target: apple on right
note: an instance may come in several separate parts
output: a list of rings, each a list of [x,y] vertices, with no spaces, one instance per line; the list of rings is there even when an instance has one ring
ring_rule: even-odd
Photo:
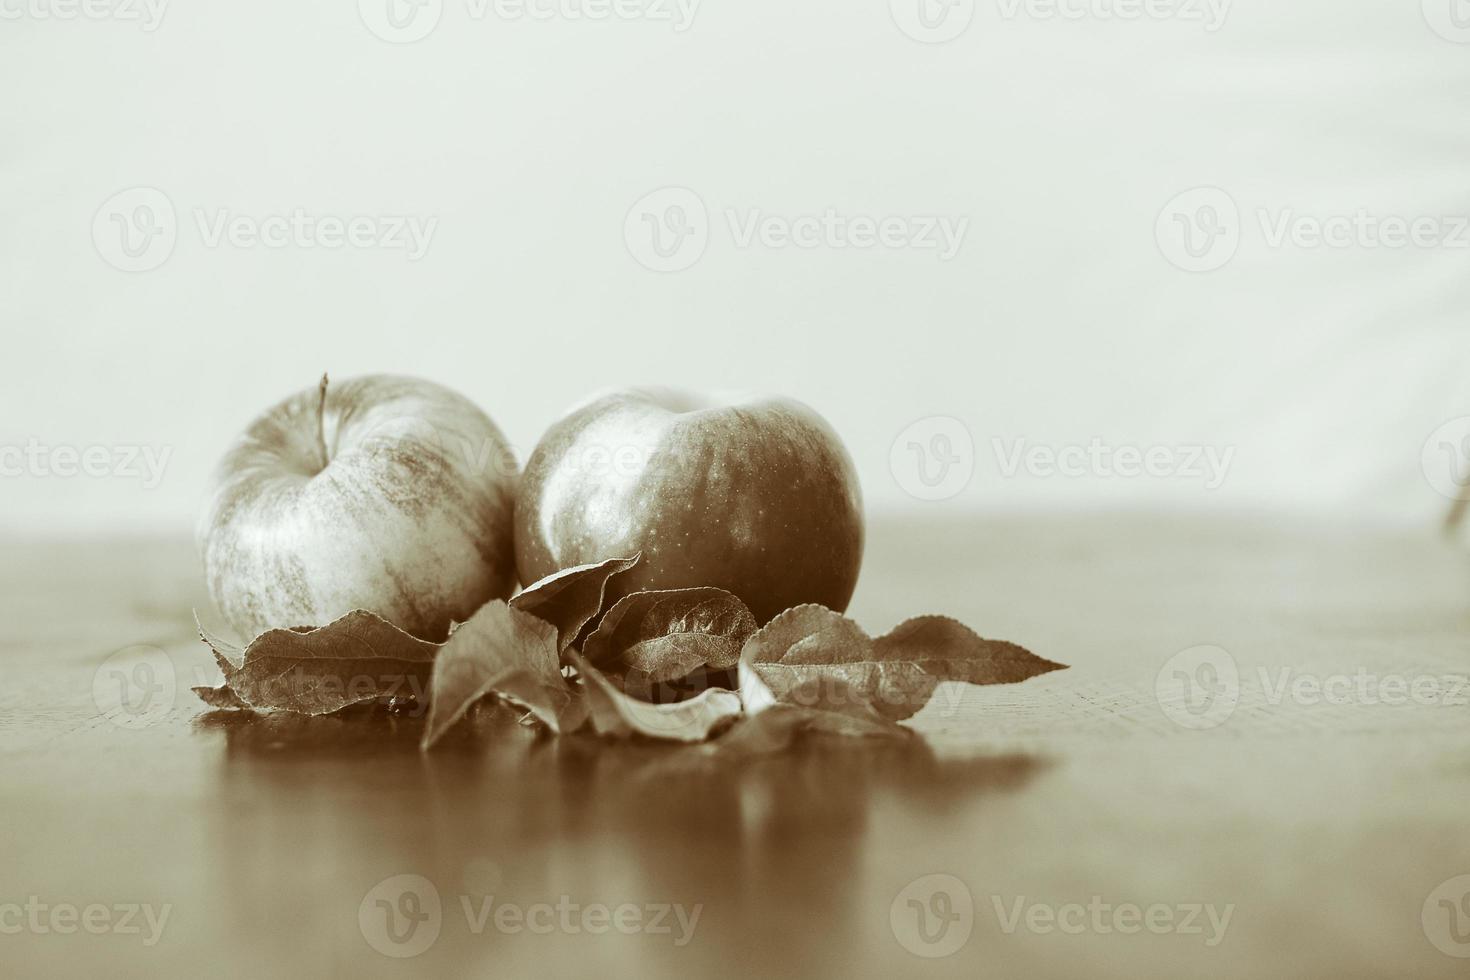
[[[832,427],[810,407],[787,398],[715,399],[667,389],[627,389],[598,397],[572,410],[548,430],[532,454],[522,476],[515,511],[515,549],[518,574],[525,584],[567,567],[642,553],[640,564],[610,581],[611,599],[642,590],[716,586],[738,595],[762,624],[793,605],[816,602],[839,612],[847,608],[859,576],[864,540],[861,492],[852,461]]]

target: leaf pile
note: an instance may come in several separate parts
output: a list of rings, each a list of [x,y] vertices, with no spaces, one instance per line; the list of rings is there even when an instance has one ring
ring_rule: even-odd
[[[429,749],[485,698],[497,698],[525,710],[528,718],[558,734],[589,727],[598,735],[700,742],[713,738],[759,751],[779,747],[805,732],[855,736],[907,737],[913,730],[897,724],[926,706],[941,681],[981,684],[1013,683],[1063,667],[1011,643],[985,639],[947,616],[916,616],[876,639],[839,613],[818,605],[793,606],[760,628],[740,598],[717,587],[635,592],[605,608],[608,582],[640,561],[637,555],[561,570],[508,600],[489,602],[439,644],[418,639],[362,609],[326,625],[266,631],[242,649],[199,628],[225,676],[223,685],[193,689],[210,707],[326,714],[359,704],[378,703],[428,713],[422,745]]]

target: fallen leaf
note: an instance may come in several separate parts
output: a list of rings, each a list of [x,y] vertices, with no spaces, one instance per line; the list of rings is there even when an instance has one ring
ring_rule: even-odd
[[[843,736],[884,737],[901,740],[915,737],[913,730],[876,716],[874,724],[865,724],[859,720],[848,721],[843,715],[832,715],[793,705],[779,703],[759,713],[742,717],[712,744],[725,759],[764,755],[785,749],[807,733],[828,734]]]
[[[559,715],[558,733],[570,733],[579,730],[590,718],[591,707],[584,689],[566,682],[564,677],[570,699]]]
[[[238,668],[243,660],[243,648],[220,637],[209,630],[202,623],[196,610],[194,614],[196,629],[200,639],[211,648],[217,659],[223,657],[233,666]]]
[[[625,692],[642,700],[658,703],[675,702],[689,699],[711,688],[730,690],[736,689],[738,676],[735,667],[720,669],[696,667],[689,673],[673,679],[652,683],[643,675],[635,671],[613,674],[617,686]]]
[[[742,661],[739,666],[739,693],[747,717],[738,727],[751,730],[740,732],[740,738],[754,745],[780,746],[804,731],[848,736],[910,737],[913,731],[887,718],[840,676],[813,676],[777,693],[759,674],[759,665]]]
[[[845,698],[858,705],[867,706],[895,722],[910,717],[928,702],[940,680],[913,663],[866,661],[851,663],[812,664],[793,665],[757,663],[751,667],[772,690],[779,701],[831,710]]]
[[[509,601],[510,606],[550,623],[557,629],[559,654],[565,652],[574,642],[584,627],[601,611],[607,582],[613,576],[634,567],[640,559],[641,553],[628,558],[616,558],[597,563],[563,569],[532,584]]]
[[[619,689],[607,676],[576,653],[571,651],[569,657],[583,679],[593,728],[600,734],[624,737],[636,734],[657,739],[691,742],[705,741],[716,731],[742,714],[740,695],[728,690],[711,688],[692,699],[664,704],[656,704],[640,700]]]
[[[475,702],[493,694],[519,705],[555,732],[562,731],[564,722],[574,729],[585,715],[585,710],[574,703],[579,699],[561,676],[556,626],[497,599],[484,606],[452,633],[439,652],[430,683],[430,712],[421,747],[427,750],[458,722]]]
[[[741,659],[769,689],[775,700],[847,715],[840,707],[845,700],[868,706],[890,722],[910,717],[927,703],[940,681],[959,681],[978,684],[1014,683],[1062,667],[1007,642],[986,640],[948,617],[926,616],[908,620],[875,641],[854,622],[823,606],[805,605],[785,611],[748,639]]]
[[[1065,665],[1042,658],[1013,643],[982,638],[964,624],[946,616],[926,615],[909,619],[873,641],[878,660],[914,662],[926,672],[943,680],[982,685],[1016,683],[1053,670],[1065,669]]]
[[[896,722],[913,714],[928,701],[940,679],[926,673],[917,663],[879,660],[874,642],[854,621],[819,605],[802,605],[783,612],[749,639],[741,658],[769,689],[777,701],[837,714],[867,708]]]
[[[776,704],[757,713],[744,715],[713,743],[725,757],[759,756],[785,749],[800,736],[809,718],[809,711],[793,706]]]
[[[751,717],[777,705],[777,698],[770,687],[754,669],[755,649],[748,643],[738,666],[738,692],[745,714]]]
[[[388,700],[427,705],[430,711],[421,746],[429,749],[481,699],[493,695],[528,712],[522,722],[543,724],[558,733],[574,731],[588,720],[600,734],[702,742],[729,728],[721,742],[756,752],[776,749],[805,733],[908,738],[913,731],[896,723],[923,708],[941,680],[988,684],[1016,682],[1063,667],[1007,642],[984,639],[956,620],[941,616],[916,616],[875,640],[850,619],[819,605],[794,606],[759,630],[745,604],[727,591],[711,588],[640,592],[622,598],[606,612],[579,652],[571,644],[601,612],[609,579],[639,562],[639,555],[567,569],[541,580],[507,603],[497,599],[454,628],[443,645],[418,639],[366,610],[356,610],[325,626],[269,630],[242,648],[198,626],[225,676],[225,684],[193,688],[209,707],[279,709],[310,715],[328,714],[356,704]],[[570,685],[560,672],[563,657],[577,668],[581,682]]]
[[[643,691],[681,678],[702,667],[723,671],[737,664],[743,644],[758,627],[753,615],[739,598],[724,590],[710,587],[636,592],[617,600],[582,646],[582,657],[601,670],[626,674],[625,689],[636,683]]]
[[[216,686],[196,686],[191,689],[207,706],[219,709],[248,709],[250,705],[246,705],[227,683]]]
[[[201,638],[210,646],[225,677],[225,685],[240,704],[236,705],[216,688],[195,689],[206,703],[216,707],[246,707],[269,710],[286,710],[309,715],[329,714],[354,704],[399,698],[422,700],[438,645],[412,636],[367,610],[355,610],[325,626],[267,630],[242,649],[200,628]]]
[[[821,605],[805,604],[790,608],[779,614],[748,639],[741,658],[749,662],[780,662],[790,664],[841,663],[872,659],[872,640],[857,623]]]

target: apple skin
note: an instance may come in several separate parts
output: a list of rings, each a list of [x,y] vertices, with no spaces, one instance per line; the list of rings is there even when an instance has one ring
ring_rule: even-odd
[[[512,519],[517,475],[514,457],[498,427],[468,399],[431,381],[374,374],[306,389],[280,402],[255,419],[224,456],[214,474],[196,532],[209,592],[226,620],[246,639],[270,628],[322,625],[356,608],[368,609],[419,638],[442,641],[453,621],[464,621],[485,602],[510,595],[515,585]]]
[[[599,397],[571,411],[546,432],[527,463],[515,506],[516,563],[523,582],[531,582],[563,568],[642,552],[642,562],[609,582],[611,599],[640,590],[716,586],[738,595],[762,624],[793,605],[810,602],[845,611],[859,577],[864,537],[860,488],[852,462],[832,428],[811,408],[790,399],[757,399],[720,403],[664,389],[629,389]]]

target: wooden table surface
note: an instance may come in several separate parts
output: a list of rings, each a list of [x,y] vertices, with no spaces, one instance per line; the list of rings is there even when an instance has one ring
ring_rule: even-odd
[[[194,638],[191,608],[210,614],[187,541],[5,542],[0,573],[7,613],[0,635],[0,974],[9,977],[481,976],[676,976],[777,974],[808,977],[1467,976],[1470,869],[1470,693],[1455,679],[1470,672],[1470,562],[1433,535],[1141,516],[875,524],[853,615],[876,633],[917,612],[948,612],[989,634],[1073,666],[1014,687],[948,689],[916,719],[913,744],[813,743],[780,755],[730,760],[708,749],[541,737],[495,710],[441,752],[418,753],[419,721],[376,713],[313,720],[207,712],[187,689],[213,676],[209,654]],[[119,677],[151,685],[160,698],[143,714],[98,709]]]

